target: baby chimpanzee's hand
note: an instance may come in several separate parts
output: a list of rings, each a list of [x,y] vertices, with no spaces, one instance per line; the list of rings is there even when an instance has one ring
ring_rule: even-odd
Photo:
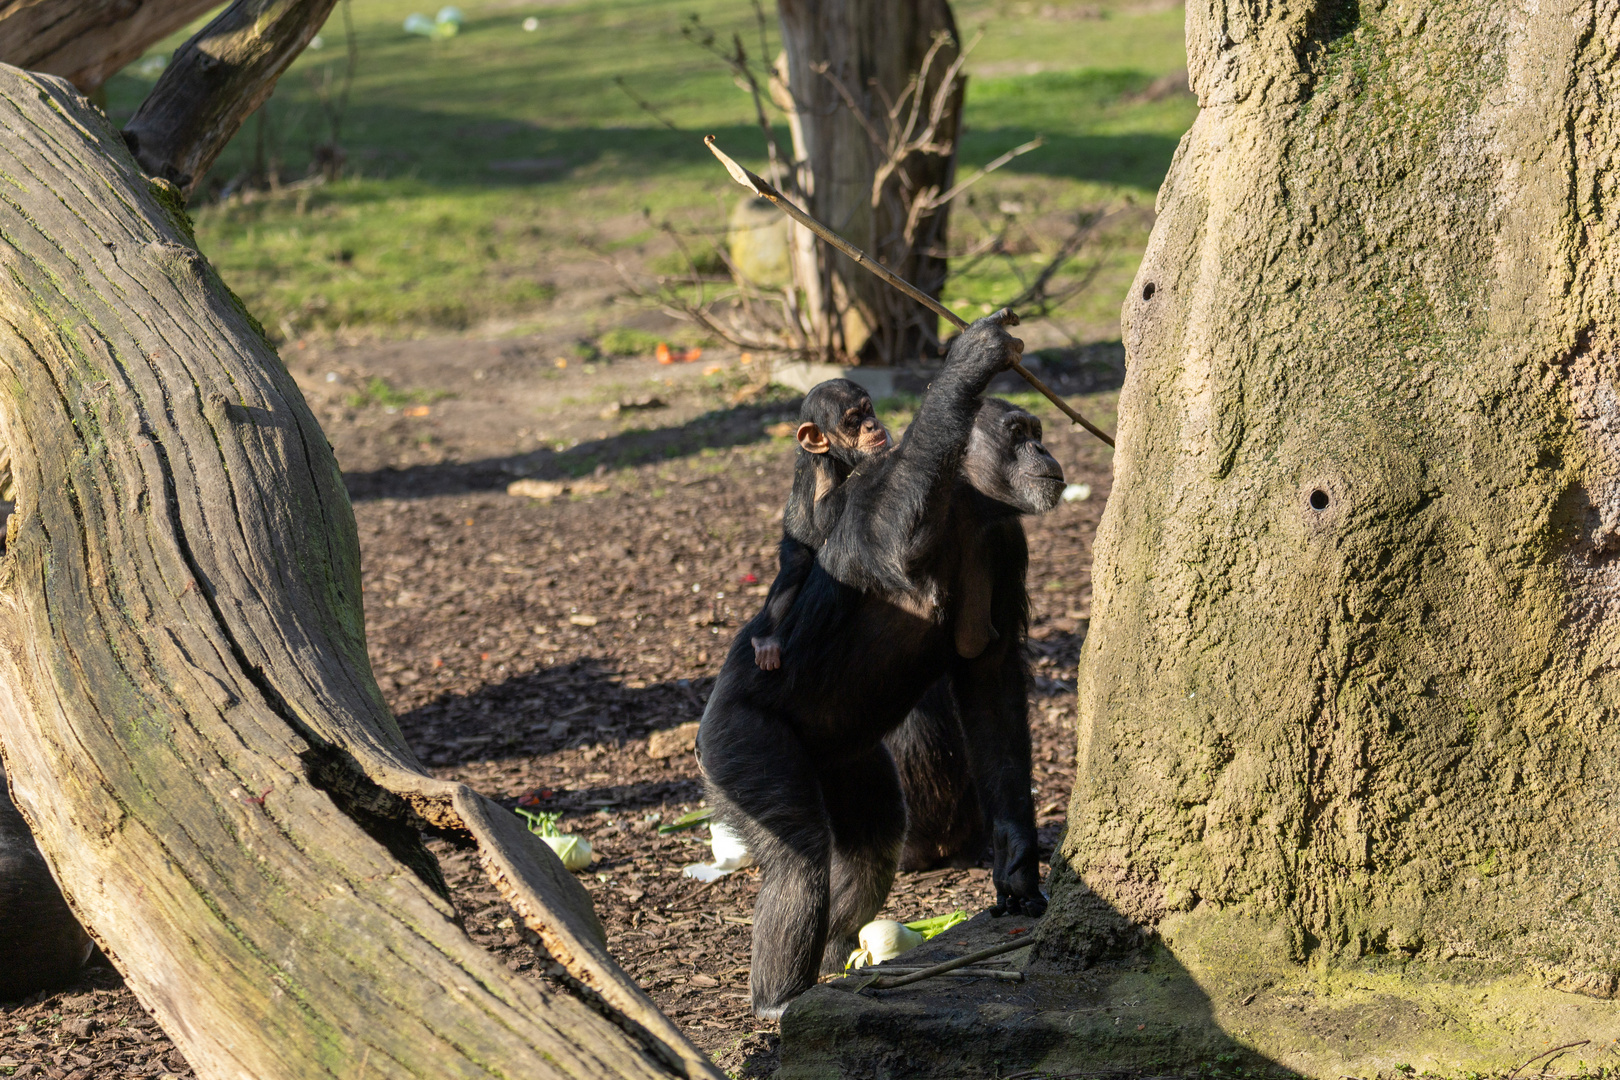
[[[974,322],[952,341],[946,365],[971,365],[977,368],[983,365],[992,373],[1008,370],[1021,358],[1024,342],[1006,332],[1006,327],[1018,325],[1019,321],[1015,313],[1005,308]]]

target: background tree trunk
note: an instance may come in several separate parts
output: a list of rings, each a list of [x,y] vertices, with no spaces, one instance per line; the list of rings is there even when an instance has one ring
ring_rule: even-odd
[[[367,662],[354,522],[329,445],[259,328],[193,246],[175,188],[140,174],[117,132],[66,83],[0,66],[0,170],[8,179],[0,210],[0,441],[11,448],[17,498],[0,575],[0,746],[14,794],[71,905],[202,1077],[720,1076],[612,963],[583,888],[517,819],[467,788],[423,774],[383,704]],[[462,933],[418,830],[425,828],[475,841],[489,876],[560,965],[550,984],[518,979]]]
[[[65,77],[86,93],[93,90],[152,45],[217,5],[218,0],[0,0],[0,62]]]
[[[1248,995],[1308,963],[1318,973],[1406,971],[1391,1001],[1430,980],[1477,979],[1529,1001],[1539,985],[1612,997],[1620,967],[1620,617],[1620,109],[1620,6],[1610,0],[1553,0],[1538,4],[1328,0],[1260,9],[1230,0],[1190,0],[1186,16],[1191,80],[1203,106],[1161,189],[1157,225],[1122,315],[1130,365],[1121,399],[1116,481],[1096,542],[1094,615],[1080,665],[1078,775],[1043,950],[1094,954],[1120,931],[1157,928],[1177,957],[1221,986],[1278,960]]]
[[[954,178],[963,82],[958,79],[937,134],[948,153],[910,153],[873,202],[873,180],[886,155],[871,133],[888,136],[890,103],[899,100],[940,34],[950,36],[928,69],[922,101],[931,101],[960,47],[953,16],[946,0],[780,0],[778,7],[795,111],[790,113],[794,148],[810,213],[935,298],[944,285],[948,204],[907,219],[916,197],[948,190]],[[829,356],[879,363],[913,363],[939,346],[938,318],[801,230],[795,228],[795,271],[815,337]],[[859,110],[848,107],[834,82],[816,70],[821,65],[855,97]]]

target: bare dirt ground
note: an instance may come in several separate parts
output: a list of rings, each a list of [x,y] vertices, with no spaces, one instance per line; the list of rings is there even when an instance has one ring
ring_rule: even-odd
[[[597,860],[583,875],[621,965],[732,1076],[766,1076],[776,1067],[776,1026],[754,1021],[746,1007],[749,920],[757,877],[745,870],[707,887],[680,875],[683,864],[708,860],[705,830],[659,836],[657,826],[700,804],[696,763],[680,737],[662,736],[653,757],[648,738],[696,720],[733,633],[752,615],[773,573],[780,510],[791,475],[791,442],[769,434],[796,412],[797,398],[780,391],[748,394],[755,370],[730,353],[665,368],[641,359],[591,362],[565,336],[504,341],[443,340],[341,348],[289,342],[282,352],[333,442],[353,495],[362,551],[370,649],[378,680],[424,764],[508,804],[562,811],[564,829],[586,835]],[[1043,856],[1055,845],[1072,782],[1074,669],[1090,608],[1091,539],[1110,485],[1109,457],[1080,430],[1049,423],[1048,442],[1072,482],[1089,483],[1093,494],[1030,523],[1035,774]],[[100,963],[64,992],[0,1006],[0,1075],[66,1079],[192,1075],[185,1062],[109,966]],[[539,978],[540,963],[467,852],[434,843],[471,935],[506,958],[510,968]],[[907,920],[994,902],[987,869],[901,874],[884,914]],[[508,496],[505,485],[527,475],[569,487],[550,500]],[[1078,373],[1067,389],[1092,389],[1095,374]]]

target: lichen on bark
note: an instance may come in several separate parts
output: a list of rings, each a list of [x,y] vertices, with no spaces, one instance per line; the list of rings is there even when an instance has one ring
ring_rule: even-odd
[[[376,688],[367,658],[355,523],[332,452],[296,386],[252,321],[193,244],[174,190],[148,181],[106,119],[66,83],[0,67],[0,308],[0,444],[8,449],[18,497],[0,570],[0,750],[13,794],[73,910],[202,1077],[419,1076],[719,1077],[717,1072],[614,963],[584,888],[516,817],[465,787],[422,771]],[[427,829],[475,843],[489,879],[554,962],[552,982],[516,978],[466,936],[420,837]]]

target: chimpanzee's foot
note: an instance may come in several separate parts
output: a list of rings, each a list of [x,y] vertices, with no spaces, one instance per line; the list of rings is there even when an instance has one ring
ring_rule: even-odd
[[[1043,915],[1049,903],[1044,894],[1033,898],[1016,896],[1012,894],[1000,894],[997,903],[990,910],[991,918],[997,918],[1007,915],[1021,915],[1032,918],[1037,918]]]
[[[769,1021],[779,1021],[788,1003],[784,1003],[772,1006],[754,1005],[753,1012],[757,1019]]]
[[[781,655],[780,643],[773,636],[764,638],[752,638],[751,643],[755,651],[755,657],[756,665],[762,670],[776,670],[780,667]]]

